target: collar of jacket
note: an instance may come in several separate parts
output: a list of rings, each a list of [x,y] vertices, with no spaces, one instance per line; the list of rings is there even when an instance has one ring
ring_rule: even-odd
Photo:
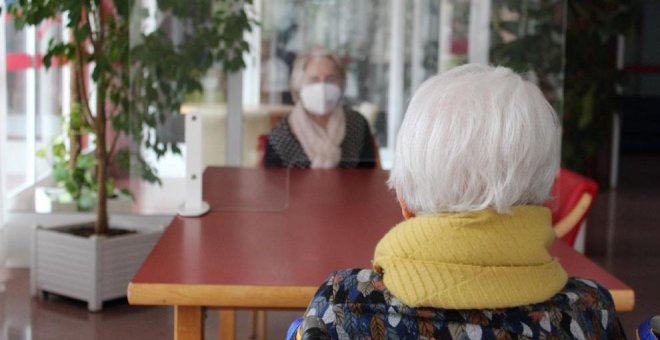
[[[395,226],[381,239],[376,247],[373,263],[374,269],[382,273],[384,283],[391,293],[407,305],[413,307],[429,307],[455,309],[473,309],[502,308],[526,305],[545,301],[561,290],[567,281],[567,274],[556,259],[549,254],[548,249],[554,240],[550,209],[538,206],[518,206],[513,208],[510,214],[500,214],[490,209],[475,212],[453,213],[442,213],[411,218]]]

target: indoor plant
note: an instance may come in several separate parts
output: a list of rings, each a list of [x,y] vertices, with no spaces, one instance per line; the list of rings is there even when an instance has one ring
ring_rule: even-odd
[[[616,88],[622,88],[626,81],[624,70],[617,69],[617,39],[619,35],[630,36],[638,22],[641,2],[630,0],[599,0],[595,1],[567,1],[566,55],[565,106],[562,122],[563,129],[562,148],[562,161],[564,166],[584,173],[599,180],[603,186],[607,181],[601,179],[607,178],[596,167],[596,158],[606,158],[612,132],[612,118],[614,114],[621,111],[621,92]],[[609,164],[603,168],[609,170]]]
[[[178,22],[183,38],[175,44],[162,28],[144,32],[139,24],[151,13],[133,0],[18,0],[7,8],[17,26],[36,25],[66,13],[66,26],[71,32],[71,42],[51,41],[43,59],[47,68],[54,59],[71,64],[74,86],[72,98],[75,104],[69,116],[67,139],[58,152],[67,162],[59,162],[53,173],[65,181],[67,189],[90,187],[94,191],[96,218],[92,229],[76,226],[54,231],[38,228],[33,241],[32,291],[46,290],[87,300],[91,311],[100,309],[102,301],[123,295],[128,281],[158,236],[143,242],[148,250],[134,250],[134,241],[120,246],[120,240],[143,236],[129,230],[113,231],[109,227],[107,200],[115,185],[109,172],[111,165],[137,172],[145,180],[157,183],[158,177],[139,152],[142,147],[151,150],[158,156],[179,151],[175,143],[161,141],[154,129],[168,117],[178,113],[184,95],[201,89],[200,79],[213,64],[218,63],[227,71],[236,71],[244,66],[242,54],[249,48],[242,35],[252,24],[245,11],[247,1],[179,0],[159,0],[151,12],[168,13],[170,21]],[[104,291],[112,285],[94,277],[89,284],[71,280],[100,274],[103,268],[128,261],[124,259],[104,260],[96,252],[133,257],[128,270],[115,271],[110,278],[119,282],[120,291]],[[121,135],[130,137],[137,147],[118,149]],[[105,244],[118,244],[116,250],[110,251]],[[91,92],[95,93],[96,105],[92,107]],[[85,144],[84,135],[94,142]],[[87,249],[96,255],[89,255],[81,249]],[[64,280],[60,282],[50,282],[51,278]],[[94,83],[86,81],[89,73]]]
[[[40,213],[65,212],[86,212],[94,210],[96,203],[96,192],[97,184],[94,174],[95,162],[94,153],[88,152],[80,152],[78,148],[70,148],[69,145],[80,145],[82,135],[88,133],[88,129],[83,129],[81,113],[78,105],[74,105],[68,116],[62,118],[61,134],[56,136],[49,145],[37,151],[37,156],[46,159],[52,166],[51,178],[56,182],[57,187],[44,186],[35,188],[35,212]],[[107,206],[109,213],[130,213],[132,209],[132,196],[129,190],[115,188],[114,177],[108,177],[107,182],[108,202]]]
[[[492,38],[491,59],[494,63],[505,65],[519,72],[534,71],[540,87],[561,115],[562,127],[562,166],[580,172],[585,172],[589,162],[600,151],[606,148],[611,131],[612,115],[619,110],[620,97],[616,89],[624,84],[623,71],[616,68],[616,40],[618,35],[628,33],[633,29],[635,20],[635,2],[631,0],[615,0],[577,1],[544,0],[538,1],[501,0],[494,3],[492,21]]]

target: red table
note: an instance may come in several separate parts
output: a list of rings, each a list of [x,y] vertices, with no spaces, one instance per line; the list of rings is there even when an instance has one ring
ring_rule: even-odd
[[[201,218],[175,218],[129,285],[128,296],[131,304],[175,305],[175,334],[177,339],[200,338],[202,333],[202,312],[204,307],[272,309],[305,308],[321,282],[334,270],[359,267],[370,268],[375,245],[387,230],[401,220],[400,210],[393,194],[386,186],[387,172],[379,170],[321,170],[222,168],[208,168],[204,176],[204,197],[213,210]],[[622,282],[565,244],[556,242],[551,249],[571,275],[595,279],[612,291],[618,311],[632,310],[635,293]],[[233,312],[222,311],[223,325],[233,323]],[[233,328],[221,327],[221,331],[233,337]]]

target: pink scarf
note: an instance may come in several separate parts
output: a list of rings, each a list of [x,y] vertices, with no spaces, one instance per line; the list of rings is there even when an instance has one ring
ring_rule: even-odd
[[[344,138],[346,131],[346,120],[344,112],[340,105],[329,114],[330,116],[326,128],[321,127],[313,121],[303,109],[301,102],[298,102],[294,107],[289,119],[289,124],[293,133],[300,143],[311,163],[311,168],[332,168],[337,167],[341,159],[341,150],[340,146]]]

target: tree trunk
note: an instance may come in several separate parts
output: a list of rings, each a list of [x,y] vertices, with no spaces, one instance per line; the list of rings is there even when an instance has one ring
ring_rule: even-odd
[[[79,67],[80,63],[74,61],[74,72],[71,73],[71,81],[70,92],[72,95],[71,107],[69,108],[70,112],[69,115],[75,109],[75,105],[79,106],[78,110],[82,110],[81,104],[81,95],[84,95],[79,85],[78,80],[82,78],[84,82],[84,75],[83,70]],[[74,130],[69,123],[69,137],[68,135],[69,143],[69,162],[68,167],[71,172],[75,169],[77,159],[82,149],[81,140],[81,135],[80,131],[74,131]],[[84,112],[80,111],[80,115],[84,120]]]
[[[96,155],[97,167],[96,171],[97,189],[97,207],[96,211],[97,215],[95,230],[96,234],[107,234],[108,230],[107,191],[107,160],[106,137],[106,92],[107,86],[106,81],[102,76],[97,85],[97,115],[94,124],[94,129],[96,136]]]

